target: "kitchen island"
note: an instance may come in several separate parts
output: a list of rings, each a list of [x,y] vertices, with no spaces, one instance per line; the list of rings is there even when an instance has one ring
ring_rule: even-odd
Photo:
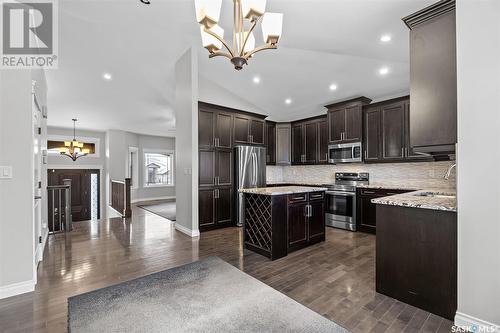
[[[449,190],[433,190],[415,191],[371,200],[376,206],[377,231],[376,246],[376,291],[448,319],[453,320],[457,307],[457,232],[456,195]]]
[[[239,191],[245,195],[245,205],[244,242],[246,248],[274,260],[281,258],[291,252],[325,240],[325,194],[326,188],[320,187],[292,186],[243,189]]]

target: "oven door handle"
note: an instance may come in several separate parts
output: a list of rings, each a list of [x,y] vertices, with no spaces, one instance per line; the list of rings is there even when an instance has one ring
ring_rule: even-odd
[[[325,191],[326,194],[329,195],[327,194],[333,195],[350,196],[354,196],[357,194],[349,192],[333,191]]]

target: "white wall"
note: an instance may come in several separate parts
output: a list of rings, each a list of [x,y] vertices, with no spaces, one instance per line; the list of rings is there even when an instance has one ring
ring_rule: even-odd
[[[145,163],[144,160],[144,151],[149,149],[156,150],[174,151],[174,162],[175,160],[175,138],[143,135],[137,135],[137,148],[139,148],[139,188],[132,190],[132,201],[141,201],[167,197],[171,198],[175,197],[175,184],[176,176],[174,172],[174,186],[156,187],[148,187],[144,186]]]
[[[0,72],[0,165],[13,167],[13,179],[0,179],[0,298],[33,290],[35,282],[34,267],[34,250],[35,246],[33,216],[33,156],[32,133],[32,79],[36,78],[30,70],[6,70]]]
[[[107,179],[113,179],[120,180],[125,178],[128,174],[128,155],[129,147],[134,147],[138,148],[139,157],[138,159],[139,171],[138,188],[131,191],[131,198],[133,202],[144,201],[162,198],[174,198],[176,194],[174,186],[158,187],[144,187],[144,162],[143,155],[145,149],[154,149],[175,151],[175,138],[144,135],[118,130],[109,130],[106,134],[106,141],[105,145],[107,165]],[[174,174],[174,183],[176,176]]]
[[[176,115],[176,139],[175,143],[176,151],[176,169],[177,173],[176,190],[176,203],[177,207],[176,216],[176,229],[191,236],[199,236],[198,223],[198,64],[196,56],[196,51],[190,48],[180,57],[175,66],[175,104],[174,104]]]
[[[487,325],[493,323],[500,326],[500,156],[500,0],[457,0],[457,73],[458,95],[458,283],[458,309],[455,322],[460,325],[480,324]]]
[[[267,113],[255,105],[226,89],[220,85],[215,81],[209,79],[201,75],[199,77],[199,100],[205,102],[228,107],[246,111],[251,112],[262,114],[267,114]]]

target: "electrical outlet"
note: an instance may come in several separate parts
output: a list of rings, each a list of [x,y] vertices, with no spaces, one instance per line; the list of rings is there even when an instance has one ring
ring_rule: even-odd
[[[39,242],[41,245],[42,241],[42,236],[39,236]]]

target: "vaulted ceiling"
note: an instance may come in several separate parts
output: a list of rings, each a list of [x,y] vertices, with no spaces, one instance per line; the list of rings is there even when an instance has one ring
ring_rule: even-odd
[[[175,114],[173,109],[174,87],[174,63],[190,45],[199,51],[200,89],[210,101],[229,106],[246,105],[249,111],[265,113],[273,120],[286,121],[324,113],[324,104],[363,94],[375,100],[407,93],[409,89],[408,31],[401,18],[434,2],[427,0],[268,0],[268,11],[284,13],[283,34],[278,50],[257,53],[242,71],[236,72],[226,58],[208,59],[208,55],[201,45],[199,28],[195,21],[194,0],[151,0],[152,5],[145,5],[136,0],[59,0],[59,69],[49,71],[47,75],[49,88],[49,125],[70,127],[72,117],[79,117],[79,127],[98,130],[119,129],[148,134],[169,136],[175,134]],[[224,0],[220,23],[228,34],[231,30],[232,0]],[[388,33],[393,39],[387,43],[382,43],[379,37]],[[380,75],[378,70],[386,66],[390,72],[386,75]],[[108,81],[102,78],[103,73],[110,73],[113,79]],[[261,79],[259,85],[252,82],[255,75]],[[331,92],[329,85],[337,84],[337,90]],[[260,30],[256,31],[257,42],[261,41]],[[291,104],[284,104],[287,98],[291,99]]]

